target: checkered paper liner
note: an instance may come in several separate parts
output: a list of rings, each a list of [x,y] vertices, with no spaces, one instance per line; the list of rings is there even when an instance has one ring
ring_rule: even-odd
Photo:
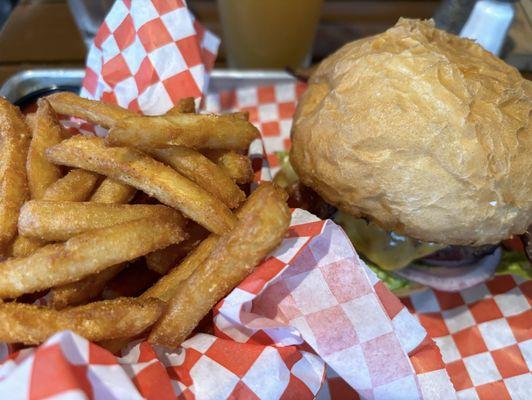
[[[208,74],[213,68],[220,40],[195,20],[183,0],[117,0],[102,24],[89,51],[86,64],[86,72],[81,93],[83,97],[101,100],[134,110],[141,110],[146,114],[161,114],[167,111],[183,97],[193,97],[199,100],[208,87]]]

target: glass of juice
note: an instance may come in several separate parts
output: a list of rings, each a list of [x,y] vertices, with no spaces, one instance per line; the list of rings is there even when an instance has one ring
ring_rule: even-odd
[[[218,6],[222,24],[223,38],[229,68],[270,69],[277,69],[289,67],[296,68],[306,66],[310,63],[311,52],[317,26],[319,19],[322,0],[218,0]]]

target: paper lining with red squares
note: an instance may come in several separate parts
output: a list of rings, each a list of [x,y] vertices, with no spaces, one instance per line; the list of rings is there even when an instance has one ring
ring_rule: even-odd
[[[530,399],[532,394],[532,281],[524,281],[517,277],[507,275],[497,277],[485,283],[457,293],[446,293],[434,291],[428,291],[412,295],[403,301],[417,316],[441,350],[446,367],[460,399]]]
[[[117,0],[102,24],[89,51],[86,66],[86,73],[81,93],[83,97],[98,99],[134,110],[141,110],[146,114],[162,114],[175,105],[180,98],[192,96],[199,99],[208,87],[208,72],[213,68],[220,40],[196,21],[182,0],[137,0],[133,1]]]

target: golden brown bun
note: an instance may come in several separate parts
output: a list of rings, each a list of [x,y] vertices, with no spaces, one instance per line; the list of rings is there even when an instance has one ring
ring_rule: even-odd
[[[400,19],[395,26],[382,34],[350,43],[323,61],[310,80],[310,86],[300,100],[292,132],[293,145],[290,156],[294,167],[303,182],[317,191],[324,199],[348,213],[369,217],[385,228],[423,240],[447,244],[480,244],[494,243],[524,231],[532,222],[532,82],[523,79],[519,72],[473,42],[435,29],[432,21]]]

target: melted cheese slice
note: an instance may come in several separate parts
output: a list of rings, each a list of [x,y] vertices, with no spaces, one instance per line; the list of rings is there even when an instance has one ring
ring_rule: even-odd
[[[404,268],[413,261],[431,254],[447,246],[432,243],[424,242],[404,236],[398,234],[394,232],[388,232],[382,229],[374,223],[366,221],[362,219],[353,217],[338,210],[334,218],[335,222],[342,226],[342,227],[353,243],[356,250],[363,255],[369,260],[385,270],[394,270]]]

